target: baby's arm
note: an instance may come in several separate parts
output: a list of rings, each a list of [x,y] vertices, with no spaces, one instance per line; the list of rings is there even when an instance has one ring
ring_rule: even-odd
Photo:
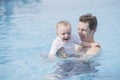
[[[53,59],[57,56],[56,55],[58,44],[56,40],[54,40],[51,47],[50,51],[48,55],[49,59]]]
[[[80,37],[79,39],[77,35],[72,35],[72,37],[74,41],[74,43],[80,45],[80,41],[81,43],[80,39]]]
[[[54,59],[55,57],[55,51],[52,51],[52,49],[48,55],[49,59]]]
[[[82,47],[81,45],[75,44],[75,50],[76,52],[74,53],[79,53],[81,51]]]

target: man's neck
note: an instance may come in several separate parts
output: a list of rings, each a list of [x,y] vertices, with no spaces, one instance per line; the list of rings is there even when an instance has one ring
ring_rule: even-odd
[[[88,43],[95,43],[93,35],[88,41]]]

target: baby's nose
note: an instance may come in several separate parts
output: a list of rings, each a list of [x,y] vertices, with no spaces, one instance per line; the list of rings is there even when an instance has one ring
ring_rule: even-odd
[[[66,39],[68,36],[68,34],[65,34]]]

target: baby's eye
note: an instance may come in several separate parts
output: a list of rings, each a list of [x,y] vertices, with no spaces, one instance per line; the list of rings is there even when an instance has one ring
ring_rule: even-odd
[[[69,34],[71,34],[71,32],[66,33]]]
[[[62,35],[65,35],[65,33],[62,33]]]

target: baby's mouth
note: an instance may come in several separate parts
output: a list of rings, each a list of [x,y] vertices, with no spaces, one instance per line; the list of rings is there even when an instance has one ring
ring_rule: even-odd
[[[64,41],[68,41],[69,39],[70,38],[65,38]]]
[[[65,39],[63,40],[69,40],[67,39],[69,38]]]

